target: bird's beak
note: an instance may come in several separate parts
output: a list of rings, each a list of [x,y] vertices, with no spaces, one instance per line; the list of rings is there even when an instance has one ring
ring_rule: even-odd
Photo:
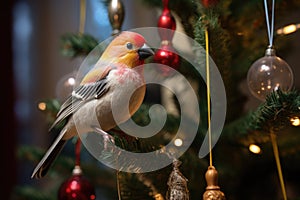
[[[138,50],[139,60],[143,60],[149,57],[150,56],[154,55],[154,51],[147,45],[145,44],[139,49]]]

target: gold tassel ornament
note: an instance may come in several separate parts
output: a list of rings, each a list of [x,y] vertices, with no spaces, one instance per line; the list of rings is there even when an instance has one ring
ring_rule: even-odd
[[[224,200],[226,199],[224,193],[221,191],[219,186],[218,185],[218,173],[214,166],[209,166],[207,171],[205,175],[205,177],[207,184],[206,190],[203,195],[203,200]]]

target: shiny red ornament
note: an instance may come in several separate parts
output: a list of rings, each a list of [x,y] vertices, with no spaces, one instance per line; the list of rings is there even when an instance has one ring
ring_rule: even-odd
[[[157,26],[162,29],[159,29],[159,34],[162,41],[166,40],[171,41],[174,35],[174,31],[176,28],[176,23],[175,19],[172,15],[168,6],[169,0],[163,0],[163,8],[162,13],[159,18],[158,21]],[[165,30],[163,29],[169,29],[173,31]]]
[[[75,168],[71,177],[64,182],[62,184],[59,189],[58,194],[58,200],[95,200],[96,198],[94,187],[91,184],[81,173],[80,167],[76,172]]]
[[[201,0],[202,4],[205,8],[213,7],[217,5],[219,1],[220,0]]]
[[[163,72],[163,75],[169,75],[171,68],[175,69],[175,70],[179,68],[180,60],[180,58],[176,51],[170,43],[166,44],[162,44],[162,45],[156,52],[153,59],[154,59],[154,62],[162,64],[168,66],[168,67],[161,66],[161,67],[159,66],[160,71]]]
[[[173,69],[177,69],[179,68],[180,58],[175,49],[173,48],[172,41],[176,27],[176,23],[175,19],[172,15],[168,6],[169,0],[163,0],[163,8],[162,13],[159,18],[158,20],[158,24],[157,25],[159,29],[158,30],[160,37],[162,41],[160,48],[155,52],[154,59],[153,57],[154,62],[162,64],[167,66],[159,66],[159,70],[164,74],[162,75],[169,75],[172,70],[173,67]]]

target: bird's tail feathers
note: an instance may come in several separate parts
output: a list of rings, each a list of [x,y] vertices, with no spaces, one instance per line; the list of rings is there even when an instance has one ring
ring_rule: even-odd
[[[35,168],[32,174],[31,178],[40,178],[44,177],[47,173],[49,169],[52,165],[54,161],[57,157],[65,145],[67,141],[62,139],[66,131],[66,129],[63,129],[53,143],[49,148],[41,160]]]

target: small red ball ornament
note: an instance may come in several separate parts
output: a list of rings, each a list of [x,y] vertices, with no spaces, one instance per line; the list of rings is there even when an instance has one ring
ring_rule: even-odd
[[[158,21],[157,26],[162,29],[159,29],[159,34],[162,41],[166,40],[171,41],[174,35],[174,31],[176,28],[176,23],[175,19],[172,15],[168,6],[168,4],[169,0],[163,0],[163,8],[162,13],[159,18]],[[163,29],[169,29],[173,31],[171,31],[165,30]]]
[[[94,187],[91,184],[82,174],[81,170],[79,166],[75,166],[72,176],[64,182],[62,184],[59,189],[58,194],[58,200],[95,200],[96,198]]]
[[[170,67],[174,69],[178,69],[179,68],[180,58],[171,44],[169,43],[166,44],[162,43],[161,47],[157,50],[154,56],[154,62],[162,64]],[[167,67],[161,67],[159,68],[163,73],[163,75],[167,75],[170,73],[171,69]]]
[[[169,66],[170,68],[166,67],[159,67],[159,71],[163,72],[163,75],[169,75],[171,68],[176,69],[178,69],[179,68],[180,58],[175,49],[173,48],[172,41],[176,27],[176,23],[175,19],[172,15],[168,6],[169,0],[163,0],[163,8],[162,13],[159,18],[158,21],[158,31],[162,42],[160,48],[155,52],[154,59],[153,57],[154,62]]]

